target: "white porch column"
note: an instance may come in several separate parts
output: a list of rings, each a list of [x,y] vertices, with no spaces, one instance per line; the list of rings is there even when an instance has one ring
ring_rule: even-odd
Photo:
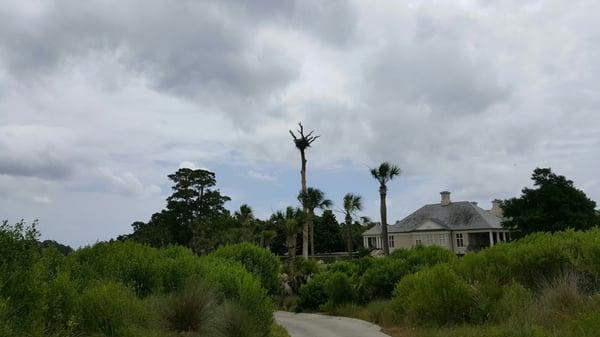
[[[489,232],[490,247],[494,246],[494,241],[493,232]]]
[[[506,241],[506,232],[501,232],[502,236],[502,241]]]

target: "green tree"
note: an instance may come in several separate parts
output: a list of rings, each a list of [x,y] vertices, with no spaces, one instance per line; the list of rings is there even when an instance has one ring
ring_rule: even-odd
[[[305,152],[317,138],[321,136],[313,136],[314,131],[310,131],[308,134],[304,135],[304,129],[302,123],[298,123],[299,127],[297,131],[297,136],[291,129],[289,132],[293,138],[294,143],[296,147],[299,151],[301,156],[301,193],[307,193],[306,172],[306,164],[307,162]],[[309,252],[309,224],[305,222],[303,229],[303,241],[302,252],[304,258],[308,258]],[[305,207],[304,212],[308,215],[307,209]]]
[[[387,209],[386,205],[387,187],[387,183],[401,174],[400,168],[387,162],[382,162],[379,167],[370,169],[370,172],[373,178],[379,182],[380,204],[381,226],[382,238],[384,255],[389,255],[389,247],[387,225]]]
[[[362,201],[362,197],[360,195],[356,195],[349,193],[344,196],[343,201],[343,206],[345,218],[345,228],[346,246],[349,257],[352,257],[353,247],[352,225],[352,221],[354,216],[357,211],[361,211],[363,207]]]
[[[215,173],[206,170],[182,168],[167,177],[174,183],[172,187],[173,193],[167,199],[166,209],[154,214],[148,223],[136,222],[132,225],[134,230],[133,234],[127,237],[137,241],[155,246],[164,246],[172,244],[178,244],[190,247],[197,252],[206,252],[215,248],[215,235],[220,227],[228,223],[229,213],[223,205],[231,198],[221,195],[219,189],[214,189],[216,182]]]
[[[295,270],[294,266],[296,255],[297,236],[302,229],[302,226],[304,214],[301,210],[290,206],[284,211],[279,211],[272,215],[271,221],[284,233],[287,252],[287,269],[290,276],[290,280],[294,279]]]
[[[315,209],[325,209],[331,207],[332,203],[331,200],[325,198],[325,194],[320,190],[315,188],[309,187],[305,192],[301,191],[298,196],[298,199],[303,206],[306,212],[306,223],[310,231],[310,244],[311,252],[314,256],[315,253],[314,246],[314,221],[315,215],[314,213]]]
[[[340,231],[340,227],[335,215],[332,210],[328,209],[323,211],[322,215],[315,217],[314,225],[315,237],[319,239],[315,241],[315,251],[322,253],[337,252],[343,250],[343,245],[342,236]]]
[[[503,223],[504,227],[517,231],[520,235],[524,235],[535,232],[553,232],[560,231],[570,228],[577,230],[585,230],[600,224],[599,218],[595,209],[596,203],[587,197],[585,193],[574,186],[573,181],[567,179],[563,176],[553,173],[550,168],[535,168],[531,178],[536,188],[523,188],[521,197],[504,200],[502,208],[505,219]]]
[[[238,211],[234,212],[234,216],[239,223],[243,226],[248,227],[248,226],[252,226],[255,219],[254,216],[252,208],[246,204],[242,204],[239,209]]]

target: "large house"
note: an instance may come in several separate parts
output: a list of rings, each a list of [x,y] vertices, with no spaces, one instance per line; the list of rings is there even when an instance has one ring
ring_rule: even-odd
[[[405,218],[392,225],[388,225],[388,235],[390,251],[401,248],[411,248],[418,245],[437,245],[448,249],[460,255],[464,254],[468,251],[474,251],[491,246],[501,241],[507,241],[510,237],[509,231],[501,226],[502,217],[501,200],[493,200],[491,210],[485,210],[479,207],[476,202],[465,201],[455,202],[450,201],[450,192],[444,191],[441,195],[441,202],[436,204],[429,204],[422,207]],[[381,226],[379,224],[363,233],[364,247],[372,249],[382,249]]]

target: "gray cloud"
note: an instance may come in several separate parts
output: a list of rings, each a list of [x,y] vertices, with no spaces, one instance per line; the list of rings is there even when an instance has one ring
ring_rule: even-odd
[[[206,166],[229,178],[221,188],[243,197],[244,190],[261,191],[260,197],[243,201],[257,206],[257,213],[266,214],[285,200],[295,200],[296,184],[284,195],[288,175],[296,178],[298,157],[287,130],[300,120],[323,136],[309,152],[310,180],[330,184],[327,174],[354,177],[352,182],[331,184],[330,196],[353,190],[368,196],[375,192],[367,175],[363,183],[355,174],[385,159],[403,166],[406,174],[391,195],[391,217],[399,217],[445,188],[454,191],[454,197],[488,203],[490,198],[514,196],[527,182],[533,167],[550,166],[582,185],[593,198],[600,199],[597,172],[600,140],[599,43],[596,1],[583,1],[578,4],[526,2],[442,2],[274,1],[85,1],[0,4],[0,213],[22,218],[24,212],[44,215],[55,233],[78,231],[77,221],[104,213],[90,203],[101,202],[116,211],[107,221],[114,221],[111,233],[126,232],[128,224],[159,209],[169,188],[165,176],[184,163]],[[90,242],[95,237],[105,237],[100,220],[93,222],[99,226],[80,236],[61,234],[75,242]],[[63,225],[60,214],[67,213],[73,202],[81,209]],[[376,202],[369,202],[368,215],[376,215]]]

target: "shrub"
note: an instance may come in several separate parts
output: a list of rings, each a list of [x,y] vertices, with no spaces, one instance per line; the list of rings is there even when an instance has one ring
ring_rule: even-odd
[[[223,306],[223,315],[221,331],[224,336],[229,337],[257,337],[261,336],[260,329],[256,325],[247,309],[234,302],[226,301]]]
[[[184,288],[189,282],[195,278],[201,277],[201,261],[199,257],[189,249],[182,246],[171,246],[160,250],[162,258],[160,262],[160,270],[162,270],[162,289],[167,292],[174,291],[178,291]]]
[[[133,325],[143,324],[147,318],[147,313],[144,307],[132,290],[121,284],[113,282],[95,284],[81,293],[79,308],[81,316],[81,327],[87,332],[97,332],[102,333],[107,336],[121,336],[126,333],[128,326]]]
[[[298,289],[302,285],[306,283],[315,275],[321,272],[321,267],[316,261],[308,259],[304,259],[303,257],[297,257],[295,261],[295,281],[294,285],[298,287]]]
[[[580,308],[584,306],[585,298],[580,292],[578,285],[578,279],[576,274],[572,272],[566,272],[548,281],[544,282],[538,295],[536,306],[536,312],[539,320],[546,326],[554,326],[562,323],[564,317]]]
[[[201,284],[196,283],[189,285],[184,289],[168,297],[165,302],[162,314],[170,329],[179,332],[195,332],[201,334],[209,334],[215,332],[216,317],[215,312],[217,305],[216,298],[212,290]]]
[[[503,289],[503,293],[491,310],[490,315],[491,320],[498,322],[525,323],[531,321],[530,315],[532,310],[532,304],[533,296],[531,292],[521,285],[517,283],[513,283]]]
[[[231,245],[220,248],[210,255],[221,258],[229,259],[240,262],[243,266],[260,280],[264,288],[272,295],[278,295],[280,286],[279,278],[280,270],[280,263],[277,256],[265,249],[250,243],[240,243],[242,244]]]
[[[508,284],[512,282],[514,273],[511,269],[511,258],[509,254],[510,245],[498,245],[478,253],[468,253],[454,264],[454,268],[457,273],[470,282],[489,282],[497,284]]]
[[[248,312],[261,335],[268,334],[272,322],[273,304],[265,289],[261,287],[260,282],[241,265],[234,261],[211,257],[201,259],[202,274],[208,285],[215,289],[218,298],[221,302],[228,300],[236,302]]]
[[[359,274],[360,270],[358,264],[353,262],[347,261],[336,261],[328,266],[327,271],[331,273],[342,273],[349,277],[353,277]]]
[[[307,283],[301,286],[299,290],[298,299],[296,310],[301,311],[312,310],[316,310],[327,302],[328,298],[326,291],[326,286],[327,278],[329,274],[318,274]]]
[[[404,277],[397,285],[393,295],[392,304],[397,313],[403,316],[410,321],[421,323],[447,324],[466,320],[473,304],[473,293],[468,284],[447,265],[439,265]]]
[[[86,279],[90,281],[99,279],[120,282],[132,288],[140,296],[146,296],[152,292],[159,292],[162,288],[162,279],[164,274],[161,269],[160,256],[160,250],[132,242],[113,242],[111,243],[98,243],[91,247],[87,247],[79,250],[69,256],[74,262],[78,274],[77,277],[81,279]]]
[[[455,254],[449,250],[438,246],[433,245],[431,246],[418,246],[407,251],[407,255],[405,258],[407,262],[411,267],[411,271],[417,271],[424,268],[433,266],[438,264],[454,262],[457,258]],[[396,253],[400,256],[404,255],[406,253]]]
[[[354,290],[347,275],[341,272],[335,272],[329,276],[325,284],[325,291],[327,295],[328,299],[328,304],[334,307],[353,301],[355,297],[354,294]]]
[[[3,337],[13,336],[14,334],[10,318],[9,313],[8,303],[4,298],[0,297],[0,336]]]
[[[406,261],[402,259],[383,258],[375,260],[369,268],[362,275],[359,282],[358,288],[362,302],[367,302],[375,298],[389,298],[397,282],[405,275],[409,272],[409,267]]]
[[[47,283],[45,296],[46,298],[44,309],[43,319],[46,331],[51,332],[69,331],[73,329],[77,326],[79,319],[78,305],[79,295],[79,285],[73,280],[68,272],[61,271],[52,279]]]

